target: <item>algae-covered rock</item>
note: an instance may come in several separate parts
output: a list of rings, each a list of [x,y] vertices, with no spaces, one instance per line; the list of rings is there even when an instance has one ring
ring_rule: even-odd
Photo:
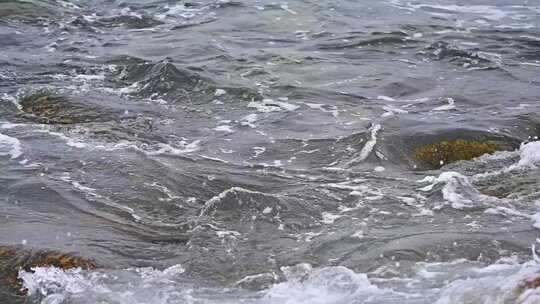
[[[36,19],[52,16],[57,13],[64,11],[62,7],[51,5],[44,1],[31,1],[9,0],[2,0],[0,3],[0,20],[11,19],[19,19],[25,21],[36,21]]]
[[[24,295],[26,291],[24,289],[21,282],[18,277],[19,270],[30,271],[36,267],[56,267],[62,269],[82,268],[83,269],[92,269],[96,268],[96,264],[91,260],[76,256],[71,254],[54,251],[31,249],[26,249],[21,247],[11,246],[0,246],[0,287],[0,297],[6,297],[11,292],[11,296]]]
[[[535,300],[539,299],[534,295],[537,295],[538,291],[536,290],[540,289],[540,277],[535,277],[537,278],[533,278],[525,280],[520,283],[517,288],[518,302],[516,303],[538,303]]]
[[[469,160],[485,154],[491,154],[502,149],[500,144],[489,142],[472,141],[457,139],[459,140],[446,141],[425,145],[414,150],[412,157],[419,165],[434,169],[438,169],[444,165],[462,160]]]
[[[99,111],[95,106],[78,102],[73,102],[53,91],[43,89],[32,93],[23,97],[19,102],[21,109],[27,117],[36,120],[40,123],[51,124],[68,124],[108,120],[108,117]]]
[[[106,17],[99,20],[99,24],[108,27],[112,27],[123,26],[130,29],[140,29],[152,27],[163,24],[163,22],[156,20],[151,17],[145,15],[141,16],[119,15],[121,16]]]
[[[475,183],[475,185],[481,193],[499,198],[518,198],[527,196],[531,194],[531,189],[537,188],[540,183],[540,177],[536,171],[528,171],[517,174],[510,172],[504,172],[491,177],[489,177]]]
[[[69,123],[69,120],[66,121],[64,117],[59,116],[61,111],[61,104],[64,103],[64,100],[51,91],[41,90],[24,97],[20,100],[21,110],[26,113],[36,116],[45,120],[49,120],[58,122],[63,123]]]

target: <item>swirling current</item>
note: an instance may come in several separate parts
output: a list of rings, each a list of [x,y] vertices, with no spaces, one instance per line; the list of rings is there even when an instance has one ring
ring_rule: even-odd
[[[540,262],[536,250],[540,237],[540,0],[193,0],[1,0],[0,5],[0,303],[149,303],[330,303],[437,303],[540,303]],[[84,257],[92,267],[60,267],[74,261],[58,252]],[[48,252],[55,252],[61,264],[34,262]],[[449,148],[444,157],[422,163],[432,154],[440,155]]]

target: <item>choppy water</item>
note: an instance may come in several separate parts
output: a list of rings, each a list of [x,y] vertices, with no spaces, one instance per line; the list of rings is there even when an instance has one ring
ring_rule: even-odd
[[[19,274],[29,292],[28,303],[529,303],[540,303],[540,289],[523,292],[523,282],[540,276],[534,246],[540,239],[540,1],[493,0],[270,1],[262,0],[216,1],[71,0],[0,1],[0,244],[75,252],[101,265],[95,270],[41,268]],[[510,150],[428,171],[415,167],[410,152],[423,144],[455,138],[473,140],[494,140],[505,144]],[[45,87],[61,95],[71,121],[45,121],[21,113],[23,97]],[[6,293],[2,303],[18,303],[23,299]]]

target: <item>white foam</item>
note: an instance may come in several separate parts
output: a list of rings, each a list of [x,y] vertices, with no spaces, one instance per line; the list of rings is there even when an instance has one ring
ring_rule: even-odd
[[[349,166],[365,160],[369,156],[373,149],[377,141],[377,135],[378,133],[381,129],[382,128],[380,124],[375,124],[370,128],[371,132],[370,134],[370,138],[365,144],[361,150],[358,156],[349,162]]]
[[[530,218],[533,220],[533,227],[540,229],[540,212],[539,212],[535,214]],[[538,200],[535,204],[537,208],[540,208],[540,200]]]
[[[157,150],[148,151],[144,151],[146,154],[151,155],[167,154],[178,155],[189,153],[197,151],[200,147],[199,146],[200,140],[195,140],[194,142],[188,143],[184,141],[180,142],[181,146],[180,148],[175,147],[170,144],[162,143],[156,145],[160,148]]]
[[[223,200],[230,194],[246,193],[251,194],[257,194],[267,196],[273,196],[273,195],[266,193],[261,192],[247,189],[240,187],[232,187],[225,190],[206,201],[202,208],[201,207],[200,216],[207,215],[210,210],[212,209]],[[237,201],[240,206],[243,202],[240,200]]]
[[[358,238],[360,239],[365,237],[364,232],[361,230],[357,230],[359,231],[356,231],[350,236],[354,238]]]
[[[398,0],[388,0],[389,3],[402,9],[413,11],[421,9],[430,14],[438,16],[443,16],[451,14],[476,14],[484,18],[495,21],[500,20],[509,16],[519,13],[520,7],[509,7],[505,10],[495,6],[483,5],[465,5],[443,4],[439,5],[435,4],[423,4],[425,3],[414,4],[414,2],[406,2],[402,3]]]
[[[15,159],[21,156],[22,154],[22,150],[20,141],[16,138],[5,135],[1,133],[0,134],[0,156],[10,156],[11,159]]]
[[[90,198],[99,202],[126,212],[131,215],[134,219],[138,221],[142,220],[142,217],[135,213],[135,210],[131,208],[118,203],[111,199],[97,193],[97,189],[85,186],[80,183],[76,181],[72,181],[69,175],[61,178],[62,180],[71,184],[75,188],[80,191],[84,193]]]
[[[275,285],[265,292],[265,297],[266,303],[272,303],[295,304],[299,303],[322,304],[355,303],[360,303],[385,292],[370,282],[366,274],[360,273],[356,273],[349,269],[341,266],[312,269],[310,265],[306,264],[301,264],[294,267],[282,268],[287,278],[287,281]]]
[[[1,126],[0,124],[0,128],[3,129],[11,129],[23,126],[27,125],[26,124],[22,124],[14,123],[5,122],[4,124],[3,122]]]
[[[65,271],[54,267],[38,267],[32,268],[33,272],[19,271],[19,277],[30,295],[38,294],[44,297],[40,303],[97,303],[106,302],[139,304],[146,303],[160,304],[171,303],[184,303],[189,296],[189,289],[178,290],[179,285],[172,280],[186,271],[181,265],[174,265],[161,271],[151,268],[131,268],[110,273],[99,271],[89,272],[78,268]]]
[[[390,101],[396,101],[395,99],[387,96],[381,95],[379,96],[377,96],[378,101],[379,100]]]
[[[532,168],[534,169],[540,167],[540,141],[536,141],[520,145],[520,159],[516,166],[516,167],[521,168]]]
[[[167,196],[167,198],[159,198],[160,201],[172,201],[181,198],[180,196],[174,195],[172,191],[168,188],[165,186],[161,185],[156,182],[152,182],[154,183],[145,183],[145,185],[155,188],[159,190]]]
[[[540,63],[526,62],[520,62],[521,65],[525,65],[537,67],[540,67]]]
[[[69,271],[62,271],[61,269],[53,267],[37,267],[32,269],[34,272],[19,271],[19,277],[22,281],[24,286],[28,291],[29,294],[33,294],[47,289],[47,293],[79,293],[91,287],[91,283],[85,279],[81,273],[81,269],[76,269]]]
[[[534,263],[528,263],[522,266],[498,267],[489,266],[476,272],[483,274],[479,277],[458,279],[452,282],[445,287],[439,299],[435,304],[477,303],[505,303],[528,304],[539,303],[540,297],[540,289],[530,289],[526,290],[520,294],[516,292],[524,282],[538,277],[539,265]],[[514,273],[508,273],[508,269],[513,270]]]
[[[391,116],[397,114],[405,114],[410,113],[406,110],[405,110],[391,106],[390,106],[386,105],[388,106],[383,106],[382,109],[386,111],[386,112],[381,115],[381,117],[386,117]]]
[[[254,151],[255,155],[252,157],[257,157],[261,154],[263,154],[266,150],[266,148],[264,147],[259,147],[257,146],[252,148]]]
[[[447,100],[448,104],[437,107],[432,110],[434,111],[446,111],[451,110],[456,108],[454,99],[452,98],[447,98]]]
[[[443,184],[441,191],[443,195],[443,199],[449,202],[452,208],[461,210],[483,206],[495,207],[501,204],[506,204],[504,200],[482,194],[473,186],[467,177],[457,172],[450,171],[441,173],[438,177],[429,176],[418,182],[431,182],[431,184],[419,189],[422,191],[430,191],[437,185]]]
[[[232,127],[233,126],[225,125],[222,125],[215,127],[214,130],[222,132],[230,133],[234,133],[234,131]]]
[[[228,93],[225,90],[221,89],[216,89],[214,96],[218,97],[224,95]]]
[[[258,118],[257,114],[253,113],[243,117],[241,120],[241,125],[248,126],[252,128],[254,128],[257,126],[253,123],[256,122]]]
[[[276,101],[272,99],[264,99],[261,101],[253,101],[249,103],[248,103],[247,107],[250,108],[254,108],[258,110],[260,112],[266,113],[270,112],[285,111],[293,111],[299,108],[299,106],[281,101]]]
[[[179,16],[186,19],[191,19],[200,14],[203,10],[209,8],[206,6],[202,6],[201,8],[197,8],[187,7],[182,3],[180,4],[176,4],[171,6],[167,5],[164,6],[164,9],[166,9],[166,12],[161,14],[156,15],[156,18],[162,20],[168,17],[174,17]]]
[[[130,85],[126,87],[120,88],[102,88],[105,92],[121,96],[124,95],[128,95],[137,92],[141,87],[139,82],[135,82]]]
[[[0,98],[10,101],[11,103],[17,107],[17,109],[22,110],[22,107],[18,101],[17,98],[11,95],[5,94],[7,93],[2,93],[2,95],[0,95]]]
[[[210,160],[223,163],[228,164],[229,162],[229,161],[216,157],[207,156],[205,155],[199,154],[200,157],[204,159]]]
[[[330,212],[322,212],[321,214],[322,218],[322,222],[326,224],[330,224],[334,223],[337,219],[341,218],[343,215],[328,213]]]
[[[235,238],[241,235],[238,231],[234,231],[220,230],[221,231],[216,231],[216,235],[220,238],[231,237],[231,238]]]
[[[479,173],[473,176],[474,181],[482,180],[488,177],[496,176],[501,174],[515,171],[537,169],[540,167],[540,140],[527,143],[523,143],[518,151],[503,151],[490,155],[485,155],[479,158],[480,160],[484,161],[503,160],[515,157],[519,155],[520,158],[518,162],[504,168],[497,170],[487,172]]]
[[[252,275],[245,276],[245,277],[237,281],[234,285],[236,286],[240,286],[254,282],[261,281],[271,281],[273,282],[278,281],[278,277],[275,273],[271,272],[273,273],[263,273]]]
[[[515,216],[525,218],[531,218],[531,216],[522,212],[519,211],[513,208],[501,206],[499,206],[495,207],[489,208],[484,211],[484,213],[489,214],[497,214],[511,216]]]
[[[38,295],[43,297],[42,303],[88,303],[111,302],[124,304],[207,303],[286,304],[411,303],[459,304],[474,303],[501,303],[536,304],[540,298],[540,288],[525,288],[525,283],[537,279],[540,273],[540,265],[534,260],[520,265],[516,258],[503,258],[489,265],[463,259],[447,262],[430,263],[420,262],[412,265],[410,269],[402,269],[399,262],[385,264],[369,274],[359,273],[342,266],[332,266],[315,268],[305,263],[280,268],[285,280],[261,291],[252,292],[234,287],[222,288],[217,287],[209,288],[187,277],[183,265],[174,265],[161,271],[151,268],[137,268],[85,271],[80,269],[62,270],[52,267],[34,267],[32,272],[20,271],[19,276],[31,296]],[[275,282],[280,278],[274,273],[261,273],[246,276],[232,286],[261,282],[265,284]],[[239,235],[233,231],[223,232],[222,237],[234,237]],[[401,273],[399,277],[389,274]]]
[[[284,4],[280,5],[281,8],[289,13],[293,15],[295,15],[299,14],[295,11],[289,8],[287,4]]]
[[[323,111],[325,110],[324,107],[325,105],[324,104],[314,103],[309,103],[305,102],[303,103],[309,107],[309,108],[314,109],[315,109]]]
[[[99,74],[91,75],[81,74],[75,75],[72,80],[85,82],[90,81],[103,81],[105,78],[105,74],[103,73]]]
[[[157,143],[149,146],[141,143],[122,140],[116,143],[99,144],[93,145],[88,145],[88,148],[92,149],[96,149],[108,151],[113,151],[125,149],[133,149],[141,152],[145,154],[150,156],[161,155],[179,155],[191,153],[199,150],[200,148],[199,143],[200,145],[201,140],[195,140],[189,143],[186,139],[182,138],[179,142],[171,143]]]
[[[82,149],[82,148],[86,148],[89,146],[85,143],[77,140],[73,138],[69,137],[62,133],[58,132],[51,131],[47,129],[42,129],[44,130],[36,130],[37,132],[41,132],[50,134],[58,137],[62,139],[66,142],[66,145],[77,148]]]

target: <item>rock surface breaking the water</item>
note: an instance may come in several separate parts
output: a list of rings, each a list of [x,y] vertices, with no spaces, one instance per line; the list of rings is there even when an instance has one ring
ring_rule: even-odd
[[[63,270],[76,268],[89,269],[93,269],[97,267],[94,261],[66,253],[55,251],[36,249],[30,249],[12,246],[0,246],[0,287],[0,297],[5,293],[17,293],[23,296],[26,292],[19,277],[19,271],[33,272],[33,269],[37,267],[55,267]]]
[[[95,120],[102,121],[108,116],[100,112],[95,107],[80,103],[73,102],[64,97],[59,95],[52,91],[43,89],[24,96],[19,102],[21,110],[40,123],[51,124],[70,124],[97,121]]]
[[[502,149],[501,145],[496,143],[472,141],[460,140],[447,141],[443,141],[436,143],[423,146],[414,150],[413,155],[413,159],[422,165],[432,169],[437,169],[442,167],[447,164],[463,160],[469,160],[487,154],[491,154]]]

